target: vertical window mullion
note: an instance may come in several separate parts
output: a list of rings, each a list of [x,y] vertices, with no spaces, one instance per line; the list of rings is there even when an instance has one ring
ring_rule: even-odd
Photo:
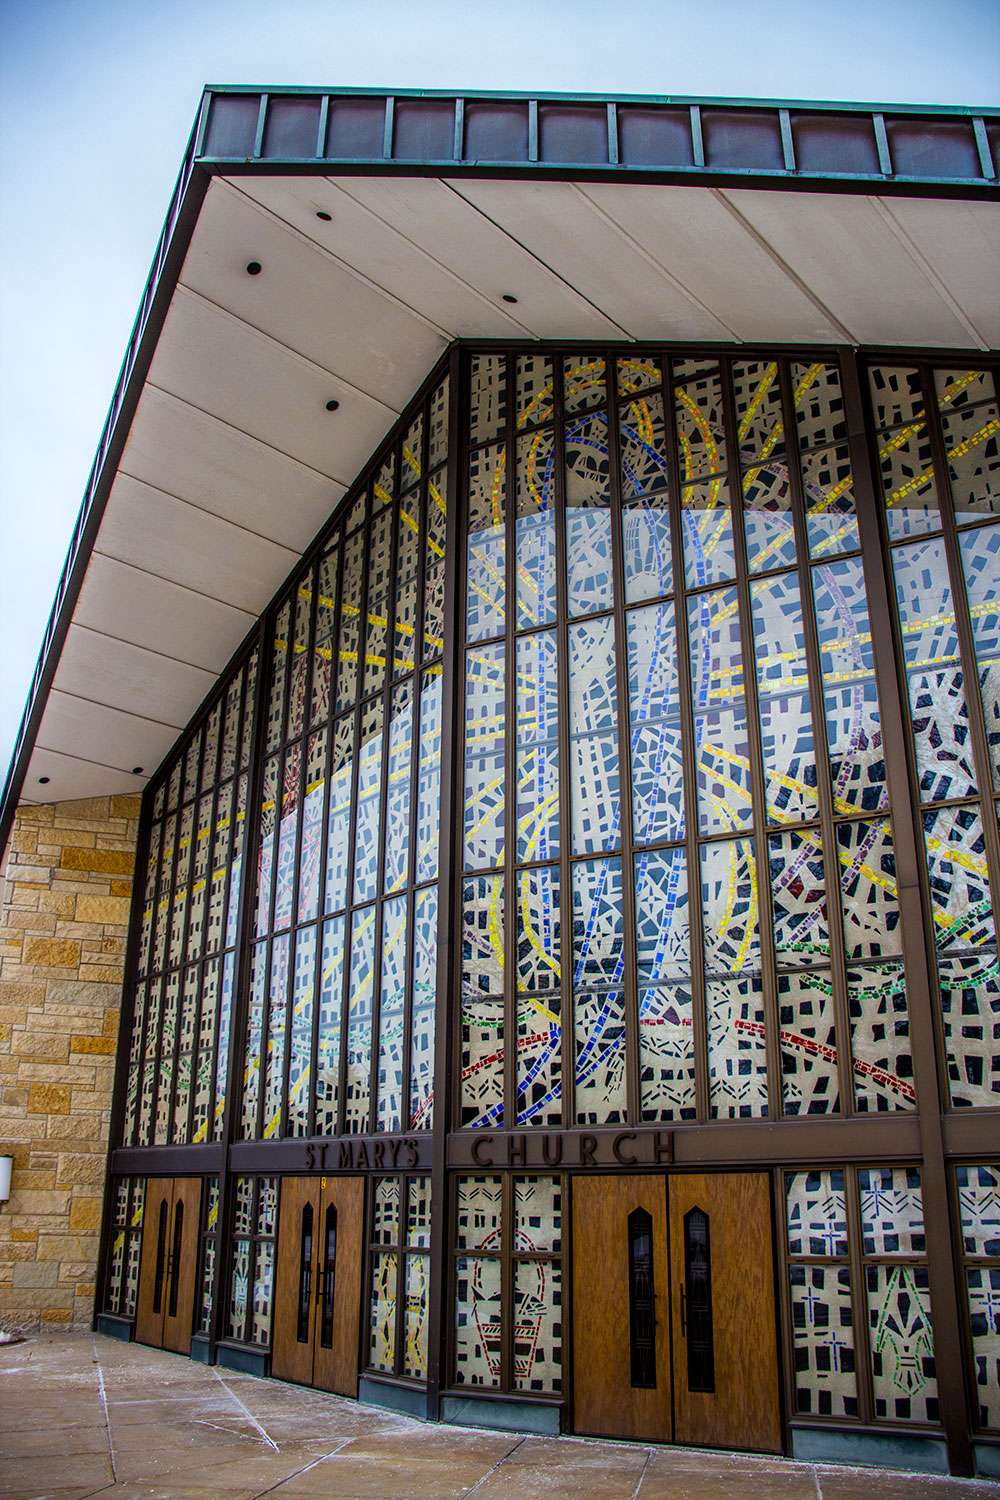
[[[854,1324],[855,1372],[860,1422],[865,1425],[874,1422],[874,1401],[868,1318],[867,1293],[863,1255],[860,1201],[856,1166],[844,1166],[845,1203],[848,1223],[848,1251],[850,1271],[852,1319]]]
[[[397,1224],[395,1252],[396,1256],[396,1293],[394,1359],[394,1373],[397,1377],[404,1372],[405,1309],[406,1305],[405,1264],[406,1221],[408,1210],[410,1179],[402,1175],[399,1179],[399,1211]]]
[[[381,754],[379,781],[378,839],[375,911],[374,953],[372,975],[368,1128],[373,1132],[378,1129],[379,1068],[381,1049],[381,1005],[384,917],[386,908],[385,877],[385,849],[388,836],[388,775],[392,737],[398,549],[403,477],[403,448],[405,437],[402,431],[394,448],[394,495],[389,507],[390,543],[390,560],[386,599],[385,655],[384,680],[382,685]],[[397,1305],[399,1301],[398,1266],[397,1268]],[[409,942],[411,935],[407,930],[403,940]]]
[[[752,829],[747,836],[753,845],[757,876],[757,918],[760,946],[762,1001],[765,1023],[765,1046],[768,1076],[768,1119],[780,1118],[782,1107],[781,1057],[778,1035],[777,987],[771,914],[763,882],[768,869],[767,814],[767,786],[764,767],[744,515],[742,473],[732,387],[732,360],[720,358],[721,393],[728,455],[727,472],[731,493],[737,597],[749,745],[753,816]],[[701,898],[701,871],[699,863],[698,890]]]
[[[503,1128],[514,1129],[517,1121],[517,1037],[518,1027],[516,877],[518,768],[517,757],[517,567],[516,488],[517,445],[515,407],[516,399],[515,356],[505,355],[505,381],[506,385],[504,442],[505,500],[504,529],[504,699],[506,707],[504,730],[504,779],[505,783],[503,881],[504,911]]]
[[[345,882],[345,893],[343,961],[337,1113],[337,1135],[345,1134],[346,1115],[347,1058],[349,1035],[350,973],[354,947],[352,922],[358,810],[358,795],[361,747],[363,677],[367,632],[369,569],[363,563],[371,538],[372,507],[370,482],[365,498],[365,516],[360,529],[363,537],[362,552],[361,596],[359,608],[357,683],[354,705],[352,711],[354,723],[352,750],[350,814],[351,826]],[[373,989],[377,980],[373,970]],[[338,603],[343,611],[343,597]]]
[[[202,917],[202,950],[198,965],[198,978],[193,1021],[190,1083],[185,1138],[186,1142],[192,1143],[195,1102],[197,1089],[197,1071],[200,1055],[200,1043],[206,966],[209,961],[206,954],[214,846],[217,816],[221,758],[224,735],[225,712],[228,683],[222,687],[218,700],[219,720],[214,766],[212,774],[208,831],[208,855],[206,866],[205,902]],[[202,752],[203,765],[207,738],[207,727],[212,711],[205,719],[205,741]],[[197,803],[201,798],[201,775],[200,771]],[[197,814],[195,828],[197,838]]]
[[[685,846],[689,898],[690,968],[697,1118],[700,1124],[709,1119],[710,1103],[705,972],[697,788],[697,748],[693,712],[685,561],[683,545],[684,517],[672,361],[665,357],[660,364],[666,441],[669,469],[669,502],[674,609],[678,662],[678,688],[681,719]]]
[[[514,1388],[514,1310],[513,1263],[512,1258],[514,1173],[507,1169],[502,1175],[501,1206],[501,1248],[500,1260],[501,1282],[501,1365],[500,1388],[502,1392],[512,1392]]]
[[[399,1128],[404,1134],[409,1128],[411,1109],[410,1089],[411,1085],[413,990],[417,938],[415,887],[419,877],[418,831],[419,821],[419,787],[422,719],[423,665],[426,654],[424,636],[428,524],[428,497],[431,412],[434,390],[423,405],[423,423],[420,461],[421,473],[417,493],[416,606],[414,616],[413,666],[411,681],[408,845],[406,928],[408,945],[406,958],[403,1005],[403,1032],[400,1053],[401,1062]]]
[[[616,644],[615,659],[618,735],[620,816],[620,849],[622,884],[624,983],[626,1114],[629,1123],[637,1123],[641,1117],[638,1019],[639,1011],[636,945],[636,911],[631,764],[630,703],[627,640],[624,608],[625,584],[622,533],[621,479],[616,381],[617,363],[613,349],[604,351],[613,595],[613,613]]]
[[[801,611],[804,631],[823,857],[837,1058],[837,1072],[841,1115],[854,1114],[853,1076],[840,876],[834,814],[820,648],[813,593],[816,568],[823,565],[811,563],[805,515],[797,420],[789,361],[781,360],[779,366]]]
[[[289,1087],[294,1025],[295,981],[298,960],[300,883],[310,745],[312,733],[312,683],[315,666],[315,641],[320,570],[323,553],[320,552],[298,585],[308,581],[311,593],[309,622],[306,646],[306,669],[304,673],[302,725],[298,739],[299,749],[299,783],[295,814],[296,820],[291,906],[288,929],[288,955],[285,980],[285,1017],[284,1054],[280,1098],[280,1127],[276,1134],[283,1137],[289,1132]],[[322,963],[320,926],[317,921],[317,948],[314,962]]]
[[[219,964],[216,991],[217,1010],[212,1049],[212,1070],[209,1092],[207,1138],[213,1139],[217,1105],[217,1086],[219,1058],[221,1006],[226,962],[229,909],[232,892],[231,870],[238,846],[239,787],[242,770],[240,763],[244,729],[247,714],[254,715],[248,688],[252,651],[243,664],[233,773],[230,779],[230,824],[227,842],[219,946],[215,961]],[[250,883],[251,852],[250,845],[250,792],[256,773],[252,757],[247,769],[248,787],[247,804],[244,809],[245,839],[242,860],[240,890],[242,899],[244,886]],[[230,1056],[241,1053],[244,1044],[242,1036],[236,1031],[237,979],[235,958],[233,984],[229,1002],[230,1012],[229,1034],[227,1040]],[[262,671],[260,635],[258,631],[257,680],[254,687],[259,690]],[[225,705],[220,735],[219,765],[221,772],[225,719]],[[224,1174],[220,1179],[220,1220],[222,1216],[221,1197],[225,1184]]]
[[[572,868],[570,862],[572,819],[571,755],[569,720],[569,637],[567,587],[568,548],[566,535],[564,365],[561,357],[553,357],[553,428],[555,553],[558,725],[559,888],[560,894],[560,1060],[563,1129],[575,1125],[575,1083],[576,1079]]]
[[[327,917],[326,904],[326,870],[328,854],[329,818],[335,739],[337,674],[339,665],[345,554],[344,528],[342,524],[334,534],[337,539],[336,591],[330,642],[330,680],[326,719],[327,740],[324,761],[324,785],[321,819],[319,860],[317,878],[316,945],[312,995],[312,1019],[310,1049],[307,1136],[316,1135],[316,1106],[319,1058],[318,1053],[323,971],[324,936]],[[320,559],[317,563],[317,595],[320,576]],[[327,550],[334,539],[332,535],[327,541]]]
[[[292,746],[286,742],[286,729],[294,655],[296,605],[298,586],[296,582],[286,597],[288,612],[280,716],[281,732],[274,754],[277,759],[278,772],[275,797],[275,822],[273,852],[271,865],[261,1018],[258,1088],[255,1138],[259,1140],[264,1138],[268,1055],[272,1005],[271,985],[276,897],[282,838],[282,820],[287,764]],[[256,1214],[258,1188],[255,1179],[254,1210]],[[270,668],[273,673],[273,642]]]

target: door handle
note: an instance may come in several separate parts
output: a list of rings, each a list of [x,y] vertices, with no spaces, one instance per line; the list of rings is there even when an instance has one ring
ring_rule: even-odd
[[[681,1330],[682,1336],[686,1337],[686,1285],[683,1281],[680,1286],[680,1310]]]

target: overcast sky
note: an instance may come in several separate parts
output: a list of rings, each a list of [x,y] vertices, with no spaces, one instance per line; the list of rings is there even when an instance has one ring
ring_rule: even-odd
[[[81,495],[192,119],[204,83],[298,84],[656,93],[984,105],[1000,103],[1000,0],[840,0],[825,5],[794,0],[465,0],[238,0],[0,0],[0,506],[4,635],[0,659],[0,772],[6,767]]]

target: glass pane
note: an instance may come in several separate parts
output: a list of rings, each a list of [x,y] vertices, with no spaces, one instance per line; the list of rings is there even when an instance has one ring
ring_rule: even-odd
[[[523,629],[554,620],[556,610],[555,476],[554,437],[551,429],[544,429],[517,440],[516,519],[517,627]]]
[[[356,809],[353,842],[354,873],[353,901],[357,903],[372,899],[378,894],[378,868],[382,797],[383,709],[380,697],[362,710]]]
[[[487,868],[501,863],[504,844],[505,759],[504,744],[505,720],[504,654],[502,644],[471,649],[466,656],[465,745],[464,862],[466,868]]]
[[[860,1197],[863,1253],[867,1256],[923,1255],[925,1246],[920,1171],[915,1167],[892,1168],[859,1168],[858,1181]]]
[[[406,1255],[403,1374],[415,1379],[427,1380],[428,1316],[430,1257],[426,1255]]]
[[[607,415],[604,411],[567,421],[565,436],[565,479],[567,574],[567,609],[571,617],[590,613],[610,607],[613,600],[610,488]]]
[[[1000,525],[963,532],[959,537],[986,732],[992,769],[994,789],[1000,790]]]
[[[695,1118],[696,1113],[696,1092],[693,1033],[692,1000],[689,987],[679,984],[644,986],[640,980],[638,1017],[639,1031],[639,1065],[642,1120],[650,1122]]]
[[[543,632],[518,639],[516,648],[517,860],[526,862],[558,858],[560,826],[558,714],[559,696],[556,637],[554,632]]]
[[[502,355],[481,355],[472,360],[470,379],[470,440],[475,443],[495,437],[502,429],[506,419],[506,361]]]
[[[814,603],[824,695],[825,718],[835,812],[872,811],[887,805],[881,725],[874,672],[874,655],[861,560],[853,559],[818,567],[813,573]]]
[[[823,448],[833,442],[847,439],[847,427],[837,365],[793,363],[791,367],[794,403],[800,448],[805,449]]]
[[[562,1185],[560,1177],[515,1177],[514,1182],[514,1252],[518,1254],[541,1252],[559,1252],[562,1248]]]
[[[462,1256],[455,1262],[455,1385],[499,1387],[502,1354],[501,1335],[501,1272],[499,1259]]]
[[[709,833],[727,831],[751,823],[750,754],[745,702],[740,628],[736,590],[728,589],[696,596],[688,601],[689,646],[700,832]]]
[[[859,1112],[877,1112],[914,1109],[916,1104],[904,973],[900,965],[848,969],[848,1001],[851,1030],[851,1045],[856,1107]]]
[[[374,951],[376,909],[372,907],[352,913],[351,950],[346,1039],[347,1059],[345,1110],[345,1129],[347,1133],[364,1133],[368,1128],[370,1093]]]
[[[837,1065],[837,1041],[831,978],[828,971],[778,975],[778,1005],[782,1069],[783,1106],[787,1116],[838,1113],[840,1105]]]
[[[711,1117],[716,1118],[739,1118],[762,1117],[768,1115],[765,1028],[762,990],[759,977],[706,982],[706,1005],[708,1016],[708,1064]]]
[[[392,1374],[395,1367],[395,1344],[398,1259],[395,1252],[380,1252],[372,1256],[372,1279],[370,1303],[369,1366]]]
[[[936,1424],[940,1420],[935,1369],[933,1329],[931,1324],[927,1270],[923,1266],[874,1264],[865,1267],[875,1417],[880,1420],[907,1421]]]
[[[669,480],[662,396],[657,395],[630,402],[620,410],[619,431],[623,517],[623,547],[626,599],[630,601],[659,597],[672,591],[671,527],[667,502]]]
[[[858,1417],[850,1273],[846,1266],[793,1265],[789,1268],[794,1358],[795,1410],[801,1414],[824,1417]]]
[[[436,878],[438,873],[440,818],[441,725],[442,668],[434,665],[423,674],[419,706],[419,756],[417,793],[416,864],[415,879],[420,882]]]
[[[438,899],[436,886],[417,891],[414,900],[414,954],[411,1016],[409,1102],[409,1130],[429,1129],[433,1121],[433,1093],[437,967]]]
[[[831,952],[822,839],[818,830],[808,830],[771,835],[768,840],[769,858],[769,886],[775,954],[779,966],[799,966],[826,962]]]
[[[691,376],[675,388],[676,415],[682,482],[686,483],[724,472],[726,467],[726,452],[723,421],[721,382],[717,371],[706,370],[703,364],[698,373],[692,371]],[[675,377],[688,374],[683,367],[674,366]]]
[[[573,789],[573,852],[586,853],[615,848],[620,840],[620,796],[617,723],[618,713],[614,622],[610,616],[569,627],[569,728],[571,744],[571,777]]]
[[[506,558],[505,520],[506,510],[506,449],[502,444],[474,451],[470,457],[467,548],[466,603],[466,631],[468,640],[476,640],[502,634],[505,622],[506,592],[505,576]]]
[[[678,661],[673,605],[666,603],[628,612],[627,619],[633,822],[633,836],[636,844],[681,838],[684,834],[683,760],[678,679]]]
[[[703,483],[685,486],[681,495],[686,583],[689,588],[730,581],[736,574],[735,548],[728,487],[724,478],[719,477]]]
[[[407,681],[392,693],[389,733],[385,819],[385,839],[383,892],[390,894],[402,889],[409,881],[410,815],[411,811],[410,778],[414,728],[413,717],[413,684]]]
[[[844,1173],[840,1170],[810,1170],[785,1173],[788,1254],[795,1256],[846,1257],[848,1249]]]
[[[751,583],[751,602],[768,820],[781,822],[818,815],[814,740],[802,610],[796,573]]]
[[[405,896],[385,902],[382,908],[382,944],[377,1079],[378,1094],[375,1128],[386,1133],[402,1130],[404,1020],[407,977],[407,900]]]
[[[351,837],[351,818],[353,782],[354,715],[350,714],[336,721],[333,727],[332,761],[330,775],[325,884],[325,911],[337,911],[347,904],[347,886]]]
[[[965,1255],[1000,1257],[1000,1165],[980,1163],[956,1168],[962,1244]]]
[[[842,898],[845,950],[851,959],[872,959],[901,952],[901,938],[894,852],[889,820],[885,819],[838,825],[837,840]]]
[[[343,997],[344,949],[344,919],[342,915],[324,923],[320,981],[316,1076],[316,1133],[322,1135],[336,1134],[341,1044],[341,1021]]]
[[[621,864],[617,858],[577,863],[573,865],[574,1016],[577,1123],[617,1123],[625,1118],[625,1031],[623,929]]]
[[[292,1013],[287,1110],[287,1133],[294,1136],[308,1134],[309,1103],[312,1090],[311,1062],[313,1007],[317,932],[314,926],[297,933],[292,995]]]
[[[972,1363],[976,1404],[974,1419],[977,1426],[1000,1428],[1000,1266],[967,1267],[965,1277],[973,1358]]]
[[[562,1303],[561,1270],[559,1262],[529,1261],[515,1262],[513,1295],[514,1305],[513,1356],[515,1389],[537,1393],[558,1393],[562,1388],[561,1371],[562,1349]]]

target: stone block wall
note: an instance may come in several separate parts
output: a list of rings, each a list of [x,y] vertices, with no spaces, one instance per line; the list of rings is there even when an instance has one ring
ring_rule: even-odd
[[[138,796],[109,796],[19,808],[0,872],[0,1152],[14,1155],[12,1197],[0,1207],[0,1327],[23,1330],[43,1325],[89,1326],[93,1310],[105,1165],[139,805]]]

